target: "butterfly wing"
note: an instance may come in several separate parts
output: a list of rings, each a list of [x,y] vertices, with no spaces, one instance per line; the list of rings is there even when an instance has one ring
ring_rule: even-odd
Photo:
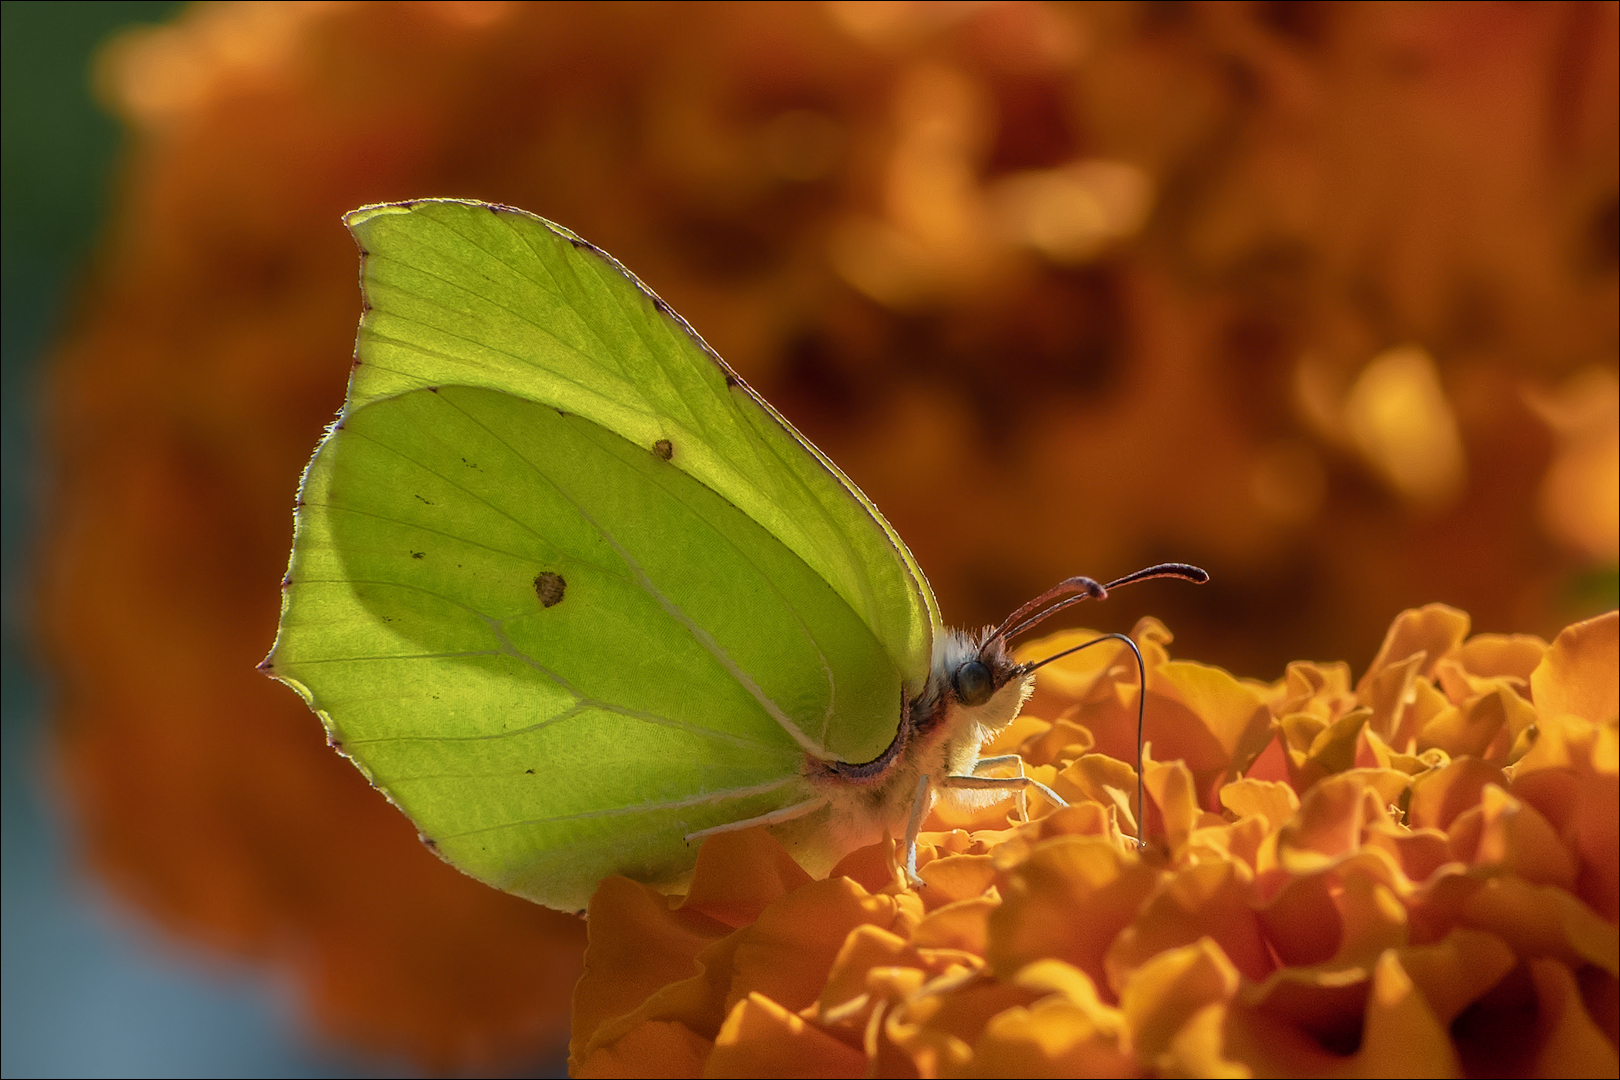
[[[790,807],[814,795],[800,774],[804,754],[858,761],[878,756],[895,734],[902,688],[925,671],[910,638],[932,633],[932,600],[903,547],[863,498],[616,263],[535,217],[468,204],[434,203],[358,213],[352,220],[365,251],[367,304],[349,402],[305,474],[281,628],[269,665],[321,714],[332,735],[454,864],[484,880],[558,908],[581,908],[598,879],[615,871],[658,882],[691,863],[686,834]]]
[[[732,372],[693,330],[616,261],[566,230],[522,211],[456,200],[362,208],[346,218],[365,255],[364,282],[369,309],[363,319],[349,407],[415,387],[452,383],[490,387],[585,417],[644,447],[669,442],[673,464],[745,512],[818,572],[868,624],[907,680],[925,679],[940,612],[927,582],[903,541],[853,483]],[[832,746],[834,756],[866,761],[864,749]]]

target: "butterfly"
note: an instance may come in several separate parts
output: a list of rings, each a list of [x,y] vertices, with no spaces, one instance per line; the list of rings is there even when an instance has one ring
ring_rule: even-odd
[[[822,876],[852,849],[903,835],[913,881],[917,827],[940,788],[1004,795],[1041,785],[1026,777],[986,775],[1001,759],[979,760],[980,744],[1015,718],[1032,689],[1035,666],[1014,660],[1006,641],[1067,604],[1107,593],[1090,578],[1069,579],[986,632],[948,630],[917,560],[868,498],[717,356],[681,318],[614,259],[566,229],[513,208],[450,199],[362,207],[345,218],[361,249],[364,308],[346,402],[302,476],[278,637],[263,669],[298,691],[324,722],[330,740],[410,819],[441,858],[482,881],[560,910],[583,910],[599,879],[618,873],[653,884],[677,883],[693,864],[698,840],[721,831],[766,825],[809,872]],[[1203,570],[1169,563],[1111,584],[1163,575],[1203,580]]]

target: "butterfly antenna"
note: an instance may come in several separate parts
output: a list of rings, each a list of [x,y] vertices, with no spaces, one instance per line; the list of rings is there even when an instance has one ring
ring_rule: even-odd
[[[1104,600],[1111,589],[1154,578],[1172,577],[1198,584],[1207,583],[1210,574],[1198,567],[1181,563],[1162,563],[1134,572],[1104,585],[1086,576],[1071,577],[1020,606],[992,631],[987,640],[1001,639],[1008,641],[1060,611],[1088,599]],[[1136,775],[1137,782],[1136,819],[1138,849],[1144,848],[1143,754],[1145,723],[1145,663],[1137,643],[1125,634],[1109,633],[1031,664],[1022,665],[1021,674],[1028,674],[1049,663],[1107,640],[1116,639],[1128,646],[1134,655],[1139,675]]]
[[[1191,564],[1165,563],[1142,569],[1103,585],[1088,577],[1080,576],[1068,578],[1022,605],[993,630],[989,637],[1010,640],[1060,611],[1088,599],[1105,600],[1110,589],[1154,578],[1172,577],[1198,584],[1206,583],[1210,578],[1207,572]]]
[[[1138,711],[1138,729],[1136,767],[1137,794],[1135,811],[1137,831],[1136,839],[1139,850],[1145,848],[1144,835],[1145,805],[1143,801],[1143,756],[1145,709],[1145,664],[1139,647],[1129,636],[1118,633],[1109,633],[1060,652],[1038,662],[1024,665],[1020,673],[1028,674],[1051,662],[1111,639],[1120,641],[1130,648],[1135,658],[1139,676]]]

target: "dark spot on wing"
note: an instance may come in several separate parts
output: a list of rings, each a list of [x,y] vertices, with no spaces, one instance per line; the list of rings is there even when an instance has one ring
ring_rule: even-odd
[[[335,750],[341,751],[343,747],[342,741],[335,736],[329,735],[327,739],[327,745],[331,748]]]
[[[727,371],[726,378],[726,384],[728,389],[740,385],[741,381],[733,374]]]
[[[564,598],[566,586],[565,579],[558,573],[551,571],[543,571],[534,578],[534,586],[537,597],[545,608],[549,608],[561,602]]]
[[[440,386],[430,386],[425,388],[429,391],[436,394],[440,392]]]
[[[432,501],[427,499],[419,494],[413,493],[413,496],[426,505],[435,505]]]
[[[419,838],[423,844],[431,850],[437,851],[437,842],[430,838],[425,836],[419,836]]]
[[[477,470],[480,467],[475,463],[471,462],[463,456],[461,460],[466,467]]]
[[[413,559],[421,560],[425,557],[425,553],[418,551],[411,551],[410,554]]]
[[[673,453],[673,446],[670,440],[666,439],[660,439],[655,442],[653,450],[656,456],[665,461],[671,460]]]
[[[530,775],[534,775],[536,771],[532,768],[530,768],[525,770],[525,774]]]

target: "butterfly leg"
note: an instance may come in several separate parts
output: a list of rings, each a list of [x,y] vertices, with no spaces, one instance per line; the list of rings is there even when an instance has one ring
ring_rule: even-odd
[[[827,805],[828,800],[823,797],[808,800],[762,815],[701,830],[688,834],[683,838],[686,843],[691,843],[711,835],[740,830],[757,826],[766,826],[779,824],[805,816]]]
[[[990,777],[953,775],[945,777],[941,786],[949,788],[982,790],[1015,789],[1022,791],[1032,787],[1039,791],[1059,807],[1065,807],[1069,803],[1045,785],[1027,776],[1007,777]]]
[[[979,776],[988,768],[1010,764],[1015,766],[1018,777],[1024,777],[1024,761],[1019,754],[1007,754],[978,759],[972,768],[972,775]],[[1017,809],[1022,820],[1026,822],[1030,820],[1028,810],[1026,791],[1021,788],[1017,796]]]
[[[916,847],[921,823],[930,802],[931,789],[929,776],[925,774],[920,776],[908,825],[905,842],[905,876],[907,885],[913,888],[920,888],[924,883],[917,873],[917,852]]]

